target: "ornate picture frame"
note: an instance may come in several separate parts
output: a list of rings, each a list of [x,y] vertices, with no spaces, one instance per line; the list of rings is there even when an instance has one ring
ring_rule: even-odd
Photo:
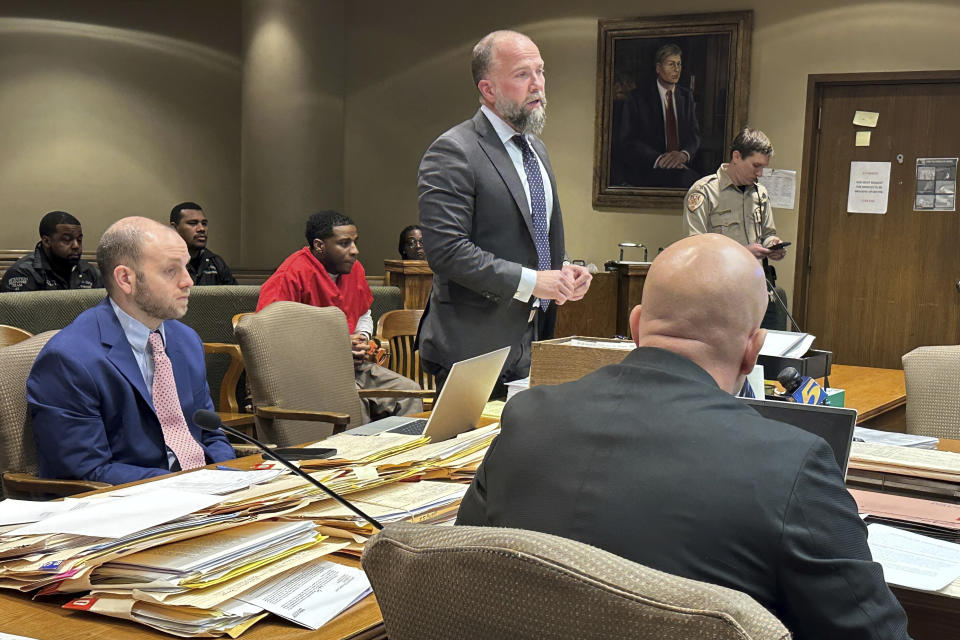
[[[727,159],[730,142],[747,121],[753,11],[742,11],[629,19],[603,19],[598,21],[598,40],[593,201],[594,208],[639,209],[661,208],[681,210],[683,198],[690,185],[697,179],[714,171]]]

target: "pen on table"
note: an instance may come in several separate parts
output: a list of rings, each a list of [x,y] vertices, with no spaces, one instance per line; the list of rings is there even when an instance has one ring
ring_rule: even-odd
[[[216,469],[220,470],[233,471],[243,471],[243,469],[239,469],[223,465],[218,465],[217,464]]]

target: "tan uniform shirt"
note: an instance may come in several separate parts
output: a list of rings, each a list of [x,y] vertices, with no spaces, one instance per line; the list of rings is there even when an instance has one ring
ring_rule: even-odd
[[[689,236],[705,233],[717,233],[730,238],[743,245],[755,243],[760,244],[776,235],[775,225],[767,191],[762,185],[748,186],[742,191],[732,182],[723,163],[718,171],[698,180],[688,191],[684,207],[684,223]]]

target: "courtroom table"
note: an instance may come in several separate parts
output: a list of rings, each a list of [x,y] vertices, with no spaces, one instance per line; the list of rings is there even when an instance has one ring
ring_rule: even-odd
[[[169,640],[176,637],[133,622],[92,613],[63,609],[61,605],[73,599],[84,596],[87,592],[44,597],[31,601],[31,595],[0,588],[0,632],[20,635],[39,640],[129,640],[149,638]],[[371,594],[316,631],[305,628],[271,614],[240,637],[244,640],[381,640],[387,639],[376,597]],[[226,464],[238,468],[250,468],[263,461],[260,455],[255,455],[237,459]],[[361,567],[358,559],[330,554],[325,559],[356,568]],[[138,484],[120,485],[81,495],[111,491],[123,486]]]
[[[896,369],[886,369],[834,364],[829,379],[830,387],[845,389],[845,406],[858,410],[857,424],[866,427],[890,431],[905,432],[905,418],[906,396],[904,371]],[[823,383],[822,377],[818,382]]]

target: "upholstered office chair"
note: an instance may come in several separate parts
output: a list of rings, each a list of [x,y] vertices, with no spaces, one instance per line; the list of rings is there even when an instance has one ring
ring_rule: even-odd
[[[906,387],[906,433],[953,439],[960,439],[960,395],[956,392],[960,385],[960,346],[925,346],[919,347],[902,356]]]
[[[235,330],[243,355],[253,402],[258,434],[264,439],[281,447],[317,440],[362,423],[361,396],[429,397],[430,392],[393,390],[357,390],[355,382],[350,340],[345,315],[335,307],[320,308],[293,302],[276,302],[257,313],[239,318]]]
[[[34,440],[26,402],[26,380],[39,352],[56,331],[48,331],[13,345],[0,348],[0,467],[2,471],[2,485],[4,496],[12,498],[48,498],[52,495],[67,496],[108,486],[104,483],[74,480],[49,480],[37,478],[36,473],[38,466]]]
[[[32,336],[33,334],[23,329],[8,325],[0,325],[0,348],[19,343],[20,342]]]
[[[614,638],[654,640],[687,640],[694,637],[715,640],[788,640],[790,633],[773,615],[744,593],[659,572],[585,544],[537,532],[487,527],[445,527],[405,523],[390,524],[365,545],[361,563],[373,586],[390,640],[460,640],[565,638],[583,640]]]
[[[419,309],[403,309],[390,311],[381,316],[378,322],[376,333],[382,340],[388,342],[390,359],[389,368],[394,371],[417,382],[424,389],[436,389],[436,384],[432,375],[422,370],[419,351],[414,351],[413,347],[423,310]]]

